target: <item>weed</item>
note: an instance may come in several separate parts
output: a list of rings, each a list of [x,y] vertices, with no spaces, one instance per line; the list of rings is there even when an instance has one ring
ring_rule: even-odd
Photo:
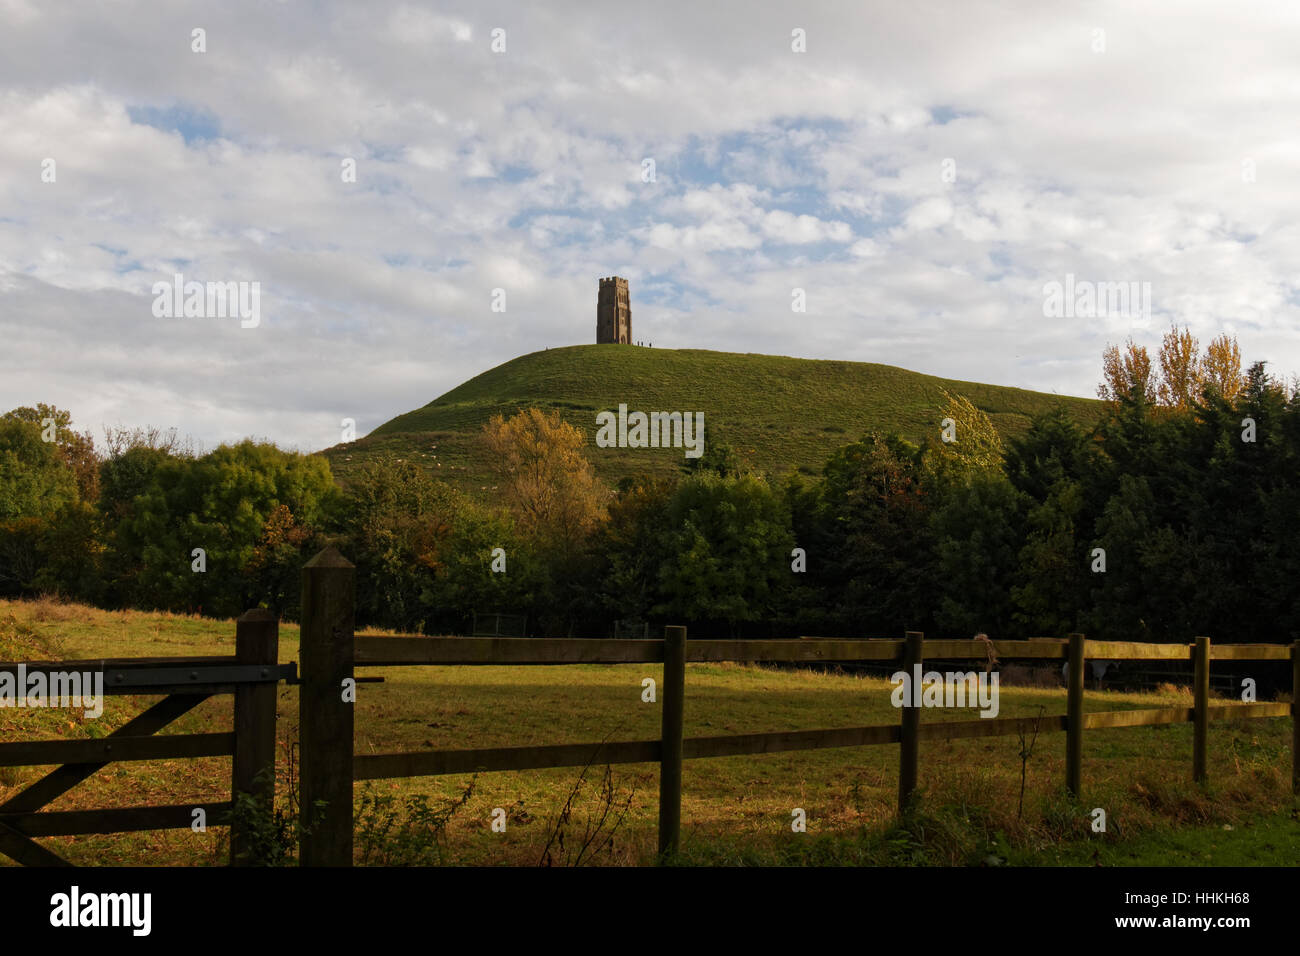
[[[1020,746],[1019,756],[1021,761],[1020,786],[1017,808],[1017,820],[1022,819],[1027,770],[1027,763],[1032,756],[1034,747],[1038,738],[1044,706],[1040,705],[1034,722],[1032,738],[1026,744],[1026,735],[1023,728],[1017,728],[1017,732]]]
[[[269,805],[248,793],[234,793],[231,817],[232,828],[241,826],[247,835],[247,849],[237,862],[243,865],[278,867],[295,865],[301,838],[311,830],[302,824],[298,800],[296,765],[297,743],[287,747],[285,768],[282,779],[288,798],[281,804],[273,798]],[[224,857],[229,851],[229,837],[215,847],[214,856]],[[259,790],[267,784],[268,773],[264,771],[255,778],[255,785]],[[316,801],[317,811],[325,806],[324,801]]]
[[[477,782],[476,774],[458,797],[431,805],[429,797],[423,794],[410,794],[400,800],[392,794],[377,794],[367,782],[354,816],[355,835],[361,865],[402,866],[426,866],[445,865],[447,858],[446,829],[455,814],[469,802]]]
[[[589,863],[604,850],[612,858],[615,836],[624,821],[635,792],[633,787],[624,798],[615,787],[611,767],[606,763],[596,801],[596,808],[586,817],[580,838],[576,840],[568,837],[568,830],[571,823],[577,799],[584,786],[590,766],[590,761],[583,769],[571,788],[564,804],[557,816],[539,862],[538,866],[580,866],[586,858]]]

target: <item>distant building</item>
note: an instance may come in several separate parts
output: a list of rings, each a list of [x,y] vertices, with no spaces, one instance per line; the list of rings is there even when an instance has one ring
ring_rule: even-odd
[[[596,342],[631,344],[632,334],[630,299],[627,280],[616,276],[600,279],[597,310],[597,319]]]

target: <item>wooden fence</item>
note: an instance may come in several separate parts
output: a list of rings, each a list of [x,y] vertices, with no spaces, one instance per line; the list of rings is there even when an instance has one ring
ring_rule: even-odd
[[[144,658],[0,664],[0,672],[47,675],[76,673],[102,675],[104,695],[166,695],[108,736],[94,739],[25,741],[0,743],[0,766],[61,765],[0,805],[0,852],[25,865],[68,866],[67,861],[35,841],[34,837],[190,828],[202,809],[206,825],[231,825],[231,864],[247,864],[249,841],[245,818],[232,816],[235,794],[248,794],[254,807],[271,808],[274,786],[277,681],[294,678],[297,666],[278,664],[278,619],[266,610],[251,610],[237,620],[235,656]],[[232,756],[231,801],[70,811],[41,811],[45,806],[112,762],[222,756]],[[233,732],[152,736],[210,697],[233,694]]]
[[[1193,777],[1206,781],[1208,728],[1211,719],[1292,717],[1292,788],[1300,794],[1300,720],[1295,719],[1300,685],[1300,643],[1212,645],[1208,637],[1198,637],[1193,645],[1093,641],[1075,633],[1068,638],[992,642],[999,660],[1070,661],[1066,715],[921,722],[921,707],[904,706],[898,724],[829,729],[683,738],[686,663],[691,662],[897,662],[906,673],[927,660],[988,660],[988,644],[973,640],[927,640],[911,631],[901,640],[687,640],[685,627],[668,627],[662,640],[463,638],[354,635],[354,568],[335,549],[326,549],[304,568],[300,706],[301,804],[307,826],[301,842],[301,864],[351,866],[353,782],[359,780],[607,764],[658,762],[660,766],[659,847],[661,856],[675,853],[680,839],[682,761],[687,759],[898,743],[899,747],[899,810],[905,813],[916,792],[921,741],[1009,735],[1033,730],[1066,732],[1066,787],[1077,799],[1082,793],[1082,743],[1085,730],[1193,722]],[[518,747],[362,754],[353,753],[353,709],[344,692],[358,667],[465,665],[554,665],[580,663],[663,663],[662,727],[660,739]],[[1084,714],[1084,662],[1089,659],[1194,661],[1194,706]],[[1208,671],[1212,660],[1292,661],[1292,703],[1210,704]]]
[[[660,766],[659,847],[661,856],[676,852],[681,834],[682,761],[688,759],[886,744],[899,744],[899,811],[905,813],[917,790],[921,742],[1045,731],[1066,733],[1066,788],[1077,797],[1082,793],[1082,743],[1085,730],[1192,722],[1193,779],[1205,781],[1210,720],[1292,716],[1292,784],[1300,794],[1300,722],[1296,717],[1300,672],[1300,643],[1215,645],[1205,636],[1190,644],[1143,644],[1086,640],[1084,636],[991,643],[1000,660],[1070,661],[1066,715],[921,722],[921,707],[902,706],[897,724],[686,738],[683,733],[687,662],[892,662],[908,673],[928,660],[987,661],[989,644],[972,640],[927,640],[913,631],[900,640],[688,640],[684,627],[667,627],[663,639],[533,639],[355,635],[354,630],[354,567],[331,547],[304,567],[300,657],[301,865],[352,865],[354,781],[358,780],[656,761]],[[253,609],[237,620],[235,656],[115,659],[22,664],[27,673],[101,673],[104,694],[163,695],[161,700],[103,739],[0,742],[0,766],[61,765],[0,805],[0,852],[23,864],[66,865],[66,861],[35,841],[37,837],[190,827],[200,808],[208,825],[231,825],[231,862],[248,862],[248,822],[232,814],[235,795],[246,794],[266,812],[272,805],[274,784],[277,682],[295,679],[296,666],[278,664],[278,622],[270,612]],[[459,665],[558,665],[580,663],[663,663],[661,734],[659,739],[357,755],[353,749],[353,703],[357,667]],[[231,801],[70,811],[42,811],[45,806],[112,762],[232,755]],[[1089,659],[1193,661],[1195,694],[1193,707],[1083,713],[1085,661]],[[1215,661],[1292,661],[1292,703],[1210,704],[1209,663]],[[214,694],[234,695],[233,732],[152,736]],[[16,673],[20,664],[0,664],[0,672]]]

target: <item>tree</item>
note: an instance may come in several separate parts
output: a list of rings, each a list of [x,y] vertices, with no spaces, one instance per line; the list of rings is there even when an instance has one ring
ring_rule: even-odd
[[[594,543],[594,550],[601,558],[595,575],[603,609],[619,618],[647,619],[655,605],[663,603],[659,588],[659,570],[667,559],[665,528],[669,504],[675,488],[673,481],[641,476],[622,482],[618,493],[609,506],[608,519],[601,527]]]
[[[117,521],[133,513],[135,500],[150,487],[155,473],[162,464],[175,458],[165,450],[141,445],[124,448],[101,463],[98,508],[107,521]]]
[[[105,428],[105,458],[114,459],[135,448],[147,448],[161,452],[168,456],[184,458],[195,458],[196,454],[193,440],[188,436],[184,439],[179,438],[176,428],[165,429],[158,426],[148,425],[131,427],[121,426],[110,426]]]
[[[1103,359],[1103,372],[1105,380],[1098,390],[1105,403],[1103,420],[1096,432],[1105,454],[1098,459],[1099,466],[1086,484],[1089,488],[1088,502],[1097,507],[1117,489],[1119,475],[1147,474],[1158,468],[1161,463],[1155,407],[1155,386],[1147,353],[1130,339],[1123,355],[1113,346],[1106,348]]]
[[[48,527],[46,519],[25,517],[0,519],[0,594],[15,596],[34,591],[37,587],[36,579],[41,569],[40,545]]]
[[[937,590],[936,621],[942,627],[965,636],[981,631],[1008,637],[1013,625],[1012,587],[1018,567],[1019,544],[1022,539],[1022,497],[1001,473],[991,472],[978,475],[965,484],[956,487],[933,515]]]
[[[1213,389],[1227,401],[1234,402],[1241,393],[1244,382],[1239,348],[1235,338],[1224,334],[1211,341],[1207,347],[1202,365],[1205,384]]]
[[[710,430],[710,436],[701,455],[696,458],[685,458],[680,466],[682,473],[689,475],[704,473],[712,473],[722,477],[734,477],[746,473],[750,470],[746,463],[742,462],[734,447],[726,441],[721,432],[715,427]]]
[[[79,499],[76,474],[67,466],[66,459],[55,443],[43,441],[41,426],[11,413],[0,420],[0,520],[19,518],[49,518],[65,505]]]
[[[503,500],[514,515],[521,532],[536,537],[546,550],[554,549],[567,558],[574,556],[603,517],[609,491],[597,478],[593,468],[582,452],[584,437],[580,430],[564,422],[554,410],[548,415],[532,407],[507,420],[497,414],[484,427],[484,439],[503,487]]]
[[[773,591],[789,572],[789,556],[793,543],[783,499],[761,478],[750,476],[726,478],[706,473],[681,480],[670,500],[665,517],[665,559],[659,569],[659,585],[664,599],[654,612],[690,620],[727,621],[734,635],[741,622],[756,620],[769,612]]]
[[[1108,402],[1116,402],[1126,399],[1148,405],[1155,403],[1157,396],[1156,382],[1152,373],[1151,360],[1145,347],[1136,345],[1130,337],[1123,352],[1116,346],[1108,346],[1103,353],[1103,368],[1104,380],[1098,389],[1099,397]]]
[[[35,408],[22,407],[11,410],[1,420],[23,422],[36,427],[44,440],[47,422],[54,426],[54,445],[62,462],[75,477],[79,500],[93,503],[98,493],[98,463],[93,440],[89,432],[77,433],[71,429],[71,413],[40,402]]]
[[[1004,464],[1007,477],[1017,489],[1039,503],[1045,501],[1057,482],[1064,478],[1080,481],[1096,469],[1098,449],[1090,434],[1077,424],[1064,407],[1058,405],[1035,417],[1026,433],[1010,440],[1005,455]]]
[[[439,611],[434,618],[464,630],[468,628],[475,612],[523,613],[528,616],[530,633],[553,636],[568,623],[568,607],[555,592],[555,568],[546,555],[539,555],[530,541],[519,535],[512,517],[500,509],[486,507],[460,497],[441,563],[426,594],[426,602]],[[505,572],[493,570],[494,553],[499,547],[504,554]]]
[[[103,600],[112,605],[131,605],[141,593],[138,580],[142,569],[142,552],[140,544],[131,540],[131,525],[136,514],[138,501],[152,486],[158,470],[169,462],[193,460],[187,449],[178,449],[173,432],[165,435],[157,429],[116,429],[106,429],[106,456],[100,464],[97,510],[104,550],[101,563],[105,587]]]
[[[1108,636],[1110,640],[1140,641],[1173,640],[1152,614],[1151,604],[1156,584],[1143,557],[1145,548],[1158,528],[1156,504],[1149,481],[1143,477],[1122,474],[1117,493],[1108,501],[1097,522],[1093,539],[1087,546],[1105,549],[1106,567],[1104,572],[1091,571],[1093,606],[1088,618],[1087,632]]]
[[[79,501],[66,503],[44,526],[37,544],[40,567],[33,579],[37,591],[93,604],[99,603],[103,596],[101,524],[92,505]]]
[[[264,522],[262,536],[253,549],[251,557],[245,567],[252,593],[259,595],[261,603],[283,616],[297,616],[300,610],[302,564],[305,557],[319,550],[324,543],[314,528],[300,522],[287,504],[281,503],[274,506]]]
[[[790,574],[775,594],[777,627],[787,635],[832,633],[839,624],[835,608],[839,596],[831,591],[836,569],[828,567],[843,531],[822,508],[822,483],[807,480],[797,472],[790,472],[784,477],[781,489],[789,512],[794,545],[801,550],[805,563],[804,571]]]
[[[528,553],[535,556],[534,615],[538,626],[548,631],[572,632],[579,609],[590,607],[588,549],[593,533],[605,519],[610,490],[597,477],[582,449],[585,439],[581,431],[563,421],[557,412],[546,413],[532,407],[505,421],[499,414],[484,426],[484,438],[501,483],[503,500]]]
[[[871,435],[834,453],[825,467],[818,512],[829,554],[808,553],[818,569],[814,581],[825,589],[835,611],[828,624],[848,634],[896,634],[906,629],[926,630],[933,611],[930,561],[933,550],[929,517],[931,500],[924,485],[922,451],[897,435]]]
[[[349,548],[358,567],[358,615],[364,619],[403,631],[420,631],[436,611],[427,597],[435,574],[444,568],[459,496],[451,487],[435,479],[420,465],[388,455],[366,460],[349,481],[349,503],[345,525],[350,539]]]
[[[1161,376],[1158,388],[1158,397],[1161,404],[1182,411],[1188,411],[1199,396],[1204,383],[1204,372],[1199,357],[1197,341],[1188,330],[1172,327],[1164,336],[1158,355],[1161,369]]]
[[[1087,524],[1082,483],[1063,475],[1052,484],[1043,500],[1032,505],[1028,511],[1015,584],[1009,590],[1016,609],[1014,617],[1030,636],[1062,636],[1078,628],[1081,617],[1089,605],[1087,581],[1089,551],[1086,540],[1080,540],[1079,529]]]
[[[1080,530],[1092,527],[1094,512],[1106,494],[1111,470],[1093,433],[1079,426],[1063,407],[1057,406],[1034,418],[1027,433],[1010,441],[1005,459],[1008,480],[1024,497],[1025,514],[1019,541],[1018,567],[1010,591],[1019,628],[1028,635],[1061,636],[1076,628],[1090,603],[1087,574],[1088,545]],[[1112,412],[1117,415],[1126,406],[1122,403]]]
[[[234,445],[224,445],[197,459],[165,458],[154,470],[148,488],[134,498],[131,514],[119,523],[118,547],[139,571],[127,597],[132,604],[231,616],[275,598],[254,575],[256,554],[267,538],[268,523],[281,504],[288,508],[294,525],[318,528],[332,511],[337,491],[327,462],[321,457],[282,451],[274,445],[244,441]]]
[[[937,491],[968,482],[979,476],[994,474],[1001,471],[1003,448],[1000,437],[988,416],[963,396],[943,392],[946,401],[939,420],[946,423],[944,434],[953,436],[951,441],[942,436],[940,440],[927,442],[924,451],[925,476]]]

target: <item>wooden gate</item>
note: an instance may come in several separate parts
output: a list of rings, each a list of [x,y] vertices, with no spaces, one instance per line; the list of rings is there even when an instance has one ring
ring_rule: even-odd
[[[257,609],[246,612],[236,623],[236,652],[234,656],[143,658],[0,664],[0,672],[37,674],[102,673],[104,695],[166,695],[113,733],[102,738],[0,743],[0,766],[61,765],[0,805],[0,852],[24,865],[67,866],[68,862],[34,840],[46,836],[191,828],[197,810],[203,810],[206,825],[231,825],[231,863],[246,864],[249,839],[240,820],[231,818],[234,794],[248,794],[256,805],[271,811],[274,787],[277,682],[296,679],[296,664],[278,664],[278,619],[268,611]],[[232,755],[231,801],[71,811],[41,811],[45,806],[113,762],[219,756]],[[223,694],[234,695],[234,732],[152,736],[211,696]]]

